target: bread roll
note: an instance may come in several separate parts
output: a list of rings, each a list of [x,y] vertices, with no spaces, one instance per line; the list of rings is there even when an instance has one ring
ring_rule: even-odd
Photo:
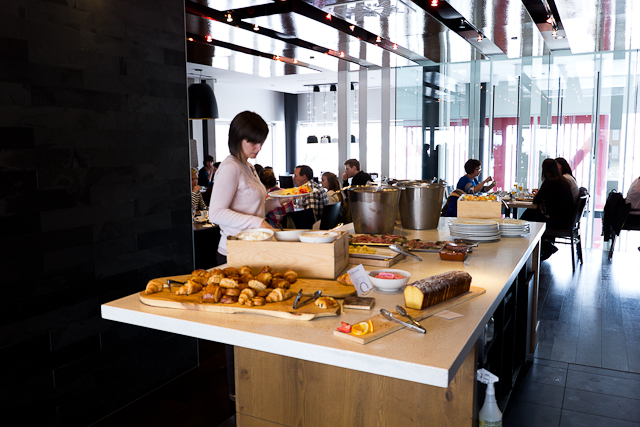
[[[316,299],[315,304],[318,307],[322,309],[328,309],[335,308],[339,306],[338,302],[333,298],[331,297],[320,297]]]
[[[243,266],[239,268],[238,271],[240,275],[241,276],[247,274],[252,274],[252,272],[249,266]]]
[[[294,284],[297,281],[298,275],[295,271],[291,270],[287,270],[284,274],[284,279],[286,279],[290,284]]]
[[[238,283],[236,280],[229,278],[222,278],[220,282],[220,286],[226,288],[238,288]]]

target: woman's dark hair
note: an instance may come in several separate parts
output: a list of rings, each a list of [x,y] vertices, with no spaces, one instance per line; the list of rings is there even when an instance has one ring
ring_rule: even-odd
[[[203,164],[204,165],[206,166],[206,163],[209,161],[213,162],[214,160],[213,156],[209,155],[208,155],[204,157]]]
[[[328,190],[339,191],[340,191],[341,187],[337,177],[336,175],[330,172],[324,172],[322,176],[327,178],[327,183],[328,181],[329,186]]]
[[[249,142],[253,144],[263,144],[268,134],[269,130],[268,126],[264,120],[256,113],[248,111],[243,111],[234,117],[230,125],[229,130],[228,144],[230,153],[240,161],[242,156],[242,141],[246,139]]]
[[[571,193],[571,189],[568,182],[560,173],[555,159],[548,158],[543,161],[541,169],[542,169],[542,176],[545,183],[550,182],[557,181],[567,192]]]
[[[259,177],[260,175],[264,169],[260,164],[256,164],[255,163],[254,168]]]
[[[465,163],[464,167],[466,174],[470,174],[474,173],[475,169],[481,166],[481,162],[479,160],[475,159],[470,159]]]
[[[260,180],[264,186],[268,189],[269,189],[276,186],[276,179],[274,174],[273,171],[268,169],[265,169],[259,174]]]
[[[217,163],[213,163],[213,167],[217,169],[220,166],[221,162],[215,162]]]
[[[562,158],[563,157],[559,157],[554,160],[561,166],[562,170],[562,175],[567,174],[571,175],[573,178],[572,170],[566,159]]]

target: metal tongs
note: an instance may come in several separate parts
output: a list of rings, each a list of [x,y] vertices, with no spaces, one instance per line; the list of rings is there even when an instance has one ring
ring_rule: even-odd
[[[389,245],[389,249],[398,253],[400,253],[413,258],[418,259],[416,260],[421,261],[423,260],[422,258],[418,256],[408,252],[403,249],[396,244]]]
[[[380,310],[381,314],[386,318],[390,320],[394,321],[414,330],[423,334],[426,334],[426,329],[422,326],[414,319],[400,306],[396,306],[396,310],[397,310],[399,314],[404,316],[411,320],[412,323],[405,322],[397,318],[390,312],[384,308]]]
[[[301,302],[300,303],[300,299],[302,295],[302,289],[300,289],[295,299],[293,304],[293,308],[294,310],[299,308],[315,300],[321,296],[322,295],[322,291],[320,290],[316,291],[311,297]]]

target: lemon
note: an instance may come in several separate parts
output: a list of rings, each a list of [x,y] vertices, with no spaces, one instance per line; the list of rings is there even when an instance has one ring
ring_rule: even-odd
[[[363,335],[369,332],[369,323],[365,322],[360,322],[360,323],[353,325],[351,330],[354,335]]]

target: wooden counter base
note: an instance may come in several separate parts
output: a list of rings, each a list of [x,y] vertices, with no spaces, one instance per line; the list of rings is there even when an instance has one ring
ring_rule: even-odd
[[[235,347],[236,405],[237,411],[236,422],[239,427],[259,427],[276,425],[313,427],[332,426],[420,426],[428,425],[469,426],[473,424],[476,382],[476,346],[475,344],[447,389],[291,358],[239,347]]]

